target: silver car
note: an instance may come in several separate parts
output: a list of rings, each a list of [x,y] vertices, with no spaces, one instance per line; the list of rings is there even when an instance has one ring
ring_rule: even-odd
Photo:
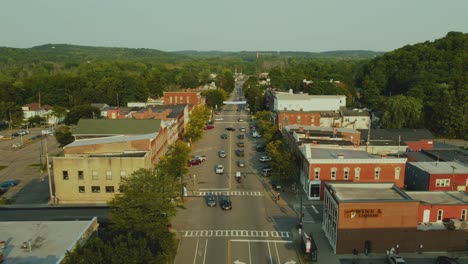
[[[226,158],[226,154],[224,150],[222,150],[218,152],[219,157],[222,158]]]

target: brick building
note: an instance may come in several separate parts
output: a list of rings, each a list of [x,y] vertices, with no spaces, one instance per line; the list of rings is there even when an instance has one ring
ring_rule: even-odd
[[[468,193],[466,192],[453,191],[429,192],[422,192],[408,191],[407,193],[412,199],[420,201],[420,204],[418,212],[418,223],[422,224],[435,223],[439,223],[440,227],[444,218],[460,219],[466,222],[468,219]]]
[[[164,92],[163,96],[165,105],[176,105],[185,104],[189,105],[189,111],[190,111],[196,106],[201,105],[205,105],[206,99],[205,101],[205,97],[201,95],[201,91],[200,91],[193,89],[187,89],[183,91],[165,92]]]
[[[408,190],[427,191],[468,191],[468,166],[464,163],[453,161],[442,162],[436,161],[429,162],[408,162],[406,166],[405,184]]]

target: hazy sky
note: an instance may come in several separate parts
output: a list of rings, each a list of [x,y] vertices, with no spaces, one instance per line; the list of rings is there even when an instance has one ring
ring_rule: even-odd
[[[81,45],[141,48],[152,48],[166,51],[189,50],[256,51],[260,50],[289,51],[369,50],[380,51],[389,51],[410,44],[432,40],[443,37],[450,31],[468,32],[468,0],[268,0],[115,0],[0,0],[0,46],[17,47],[30,47],[50,43],[61,43]]]

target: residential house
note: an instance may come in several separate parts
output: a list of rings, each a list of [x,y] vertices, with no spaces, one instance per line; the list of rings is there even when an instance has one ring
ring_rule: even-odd
[[[116,107],[111,107],[107,104],[103,103],[92,103],[91,106],[96,108],[99,109],[101,118],[102,117],[107,117],[107,110],[116,109]]]
[[[52,114],[52,107],[49,105],[42,105],[39,103],[31,103],[22,106],[23,115],[25,120],[26,120],[32,117],[38,116],[42,117],[46,119],[47,124],[57,124],[63,121],[64,117],[60,118],[57,117]]]

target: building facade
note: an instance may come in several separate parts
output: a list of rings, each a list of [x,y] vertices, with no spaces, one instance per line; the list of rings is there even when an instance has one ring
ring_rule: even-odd
[[[463,163],[455,161],[444,162],[434,161],[432,162],[407,162],[406,169],[405,184],[409,190],[422,191],[468,191],[468,166]]]
[[[187,89],[184,91],[164,92],[163,96],[164,98],[164,104],[167,105],[171,105],[186,104],[190,106],[189,112],[194,106],[203,105],[205,104],[205,98],[202,96],[200,91],[190,90],[192,89]]]

